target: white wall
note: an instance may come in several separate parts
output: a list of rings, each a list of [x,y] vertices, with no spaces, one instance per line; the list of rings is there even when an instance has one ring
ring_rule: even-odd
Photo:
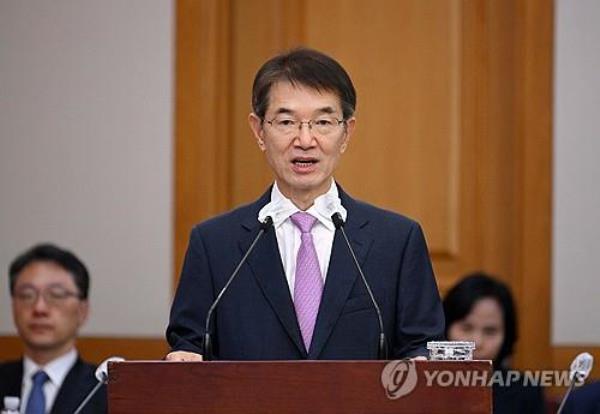
[[[92,277],[91,295],[92,315],[83,333],[92,336],[163,336],[171,295],[172,265],[172,139],[173,17],[172,2],[167,0],[38,1],[28,0],[1,0],[0,5],[0,275],[0,334],[14,334],[9,303],[7,268],[11,260],[26,248],[39,241],[50,241],[72,249],[89,267]]]
[[[557,345],[575,344],[600,345],[600,45],[600,2],[596,0],[557,0],[556,4],[555,51],[554,157],[553,250],[553,343]]]

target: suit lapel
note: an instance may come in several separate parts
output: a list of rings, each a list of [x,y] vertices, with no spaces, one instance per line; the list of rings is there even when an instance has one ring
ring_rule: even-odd
[[[351,291],[359,275],[347,246],[339,229],[335,235],[325,284],[309,354],[309,359],[317,359],[331,333]],[[368,231],[368,218],[362,214],[360,208],[357,208],[355,201],[345,194],[338,185],[341,200],[348,213],[347,221],[344,228],[361,266],[363,265],[373,240]]]
[[[302,355],[306,358],[307,352],[302,341],[293,303],[290,293],[281,258],[274,229],[270,228],[262,237],[255,247],[254,251],[248,258],[248,263],[263,293],[288,334]],[[256,204],[256,209],[243,221],[242,225],[246,231],[239,243],[240,251],[245,252],[258,232],[259,224],[257,219],[258,211],[270,200],[270,189]]]
[[[248,257],[248,263],[265,296],[290,337],[302,355],[311,359],[317,359],[330,335],[352,289],[359,275],[340,231],[336,231],[332,248],[328,272],[310,349],[308,355],[303,343],[293,303],[285,275],[274,229],[271,227],[256,246],[254,252]],[[349,239],[356,253],[359,263],[363,265],[373,240],[368,230],[368,219],[354,201],[338,186],[341,200],[348,213],[345,229]],[[255,204],[249,215],[243,220],[242,225],[245,231],[239,242],[240,251],[245,252],[258,232],[258,212],[270,199],[270,188]]]
[[[67,412],[74,410],[83,399],[82,391],[84,387],[79,376],[79,372],[82,362],[79,357],[73,366],[66,375],[57,395],[52,407],[51,414],[57,414]]]

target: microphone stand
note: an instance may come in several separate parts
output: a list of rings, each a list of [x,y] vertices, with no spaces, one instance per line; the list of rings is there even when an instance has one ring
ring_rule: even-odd
[[[246,261],[248,257],[263,234],[270,228],[273,223],[271,216],[267,216],[263,222],[261,222],[260,229],[250,246],[238,264],[212,304],[208,310],[205,323],[204,344],[203,360],[208,361],[213,360],[211,335],[210,330],[210,324],[213,312],[224,294],[228,289],[230,285],[239,272],[242,266]]]
[[[74,414],[79,414],[86,405],[100,388],[101,386],[105,384],[106,377],[103,380],[98,382],[92,390],[87,396],[81,403],[74,412]]]
[[[383,360],[388,360],[388,349],[381,312],[378,304],[368,283],[344,229],[344,222],[340,213],[336,212],[331,217],[337,229],[340,230],[347,245],[357,269],[374,307],[377,315],[380,331],[378,347],[378,359]]]
[[[577,374],[575,374],[572,381],[571,382],[567,391],[564,396],[558,409],[557,414],[561,414],[571,392],[574,388],[577,382],[579,382],[579,378]]]

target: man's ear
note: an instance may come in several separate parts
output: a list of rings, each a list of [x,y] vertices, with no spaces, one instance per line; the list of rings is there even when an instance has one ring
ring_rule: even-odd
[[[263,124],[261,118],[254,113],[250,113],[248,117],[248,121],[255,138],[260,149],[263,151],[265,150],[264,140],[263,139],[264,131]]]
[[[348,146],[349,141],[354,131],[355,127],[356,121],[355,117],[351,117],[346,121],[345,126],[344,139],[340,147],[340,152],[343,153],[345,152]]]
[[[79,324],[80,328],[87,320],[89,315],[89,302],[86,298],[86,300],[81,300],[79,303]]]

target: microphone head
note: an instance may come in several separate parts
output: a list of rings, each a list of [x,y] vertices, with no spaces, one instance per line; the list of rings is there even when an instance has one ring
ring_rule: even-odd
[[[95,377],[99,382],[106,383],[108,379],[108,362],[120,362],[125,361],[125,359],[117,356],[113,356],[106,359],[99,364],[95,372]]]
[[[336,228],[337,229],[338,229],[344,226],[344,224],[345,224],[341,214],[338,212],[336,212],[332,214],[331,218]]]
[[[570,374],[569,376],[571,381],[584,382],[589,375],[593,366],[593,356],[586,352],[576,355],[576,357],[571,364],[570,369]]]
[[[267,216],[264,220],[265,221],[261,222],[260,228],[266,232],[272,225],[273,224],[273,220],[271,216]]]

